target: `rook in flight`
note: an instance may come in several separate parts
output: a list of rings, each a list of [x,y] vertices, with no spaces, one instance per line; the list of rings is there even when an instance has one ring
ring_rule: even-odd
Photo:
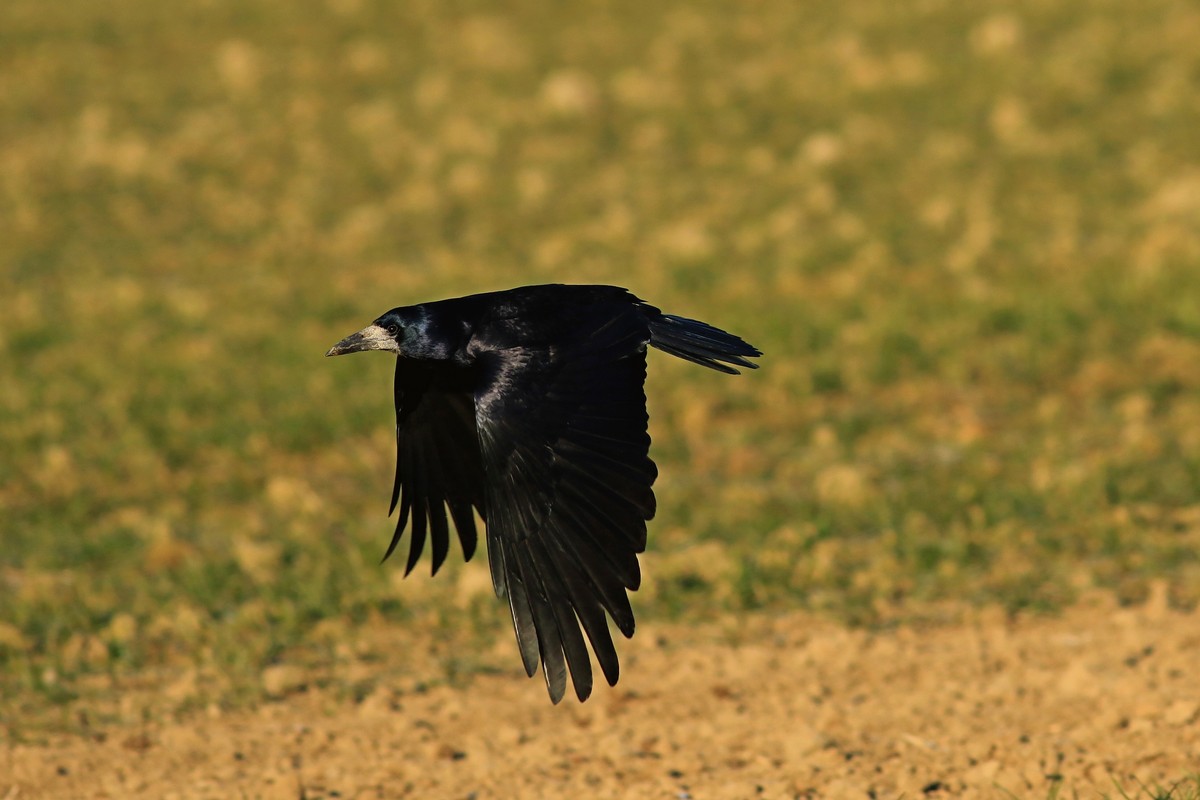
[[[406,575],[416,565],[428,537],[435,574],[450,550],[448,510],[466,559],[471,559],[478,542],[473,510],[484,520],[493,588],[508,604],[526,673],[532,677],[540,662],[552,702],[562,699],[568,672],[581,702],[592,690],[592,668],[584,634],[609,685],[617,683],[619,664],[604,612],[626,638],[632,636],[635,623],[627,592],[640,587],[639,555],[646,547],[646,522],[654,516],[656,466],[650,458],[644,388],[647,345],[721,372],[735,374],[761,352],[740,338],[698,321],[663,313],[623,289],[609,286],[541,285],[395,308],[332,347],[327,356],[377,349],[397,355],[394,396],[397,419],[397,467],[389,514],[399,506],[398,523],[384,559],[393,553],[406,527],[410,530]]]

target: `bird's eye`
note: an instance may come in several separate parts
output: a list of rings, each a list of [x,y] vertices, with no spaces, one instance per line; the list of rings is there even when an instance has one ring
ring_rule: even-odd
[[[394,335],[398,332],[399,328],[397,324],[393,323],[387,326],[386,329],[389,335]]]

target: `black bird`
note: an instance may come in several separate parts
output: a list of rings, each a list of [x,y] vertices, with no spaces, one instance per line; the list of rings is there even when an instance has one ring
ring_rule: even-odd
[[[578,699],[585,700],[592,690],[592,667],[582,633],[587,636],[607,683],[615,685],[620,668],[604,612],[627,639],[633,635],[635,623],[627,592],[640,587],[638,554],[646,550],[646,521],[654,517],[656,465],[650,458],[644,387],[647,345],[721,372],[739,374],[733,366],[756,368],[748,359],[762,354],[742,339],[699,321],[662,313],[622,288],[598,285],[539,285],[395,308],[330,348],[327,356],[374,349],[398,355],[394,386],[397,427],[397,467],[389,514],[399,505],[399,520],[384,559],[394,551],[407,525],[412,527],[405,575],[416,565],[428,536],[432,546],[432,570],[435,575],[450,549],[447,508],[468,561],[478,543],[472,508],[485,522],[491,578],[498,597],[507,600],[526,673],[532,677],[540,661],[551,700],[557,704],[564,694],[568,667]]]

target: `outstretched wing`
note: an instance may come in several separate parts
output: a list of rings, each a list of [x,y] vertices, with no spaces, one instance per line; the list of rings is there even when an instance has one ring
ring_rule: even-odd
[[[489,350],[479,356],[484,376],[475,394],[475,410],[486,480],[487,531],[490,569],[497,594],[507,599],[526,671],[531,677],[541,663],[551,699],[557,703],[564,694],[568,667],[577,696],[583,701],[592,691],[592,667],[581,630],[587,637],[608,683],[615,684],[620,669],[605,615],[606,611],[626,638],[633,634],[634,618],[626,591],[637,589],[641,580],[637,555],[646,549],[646,523],[655,513],[655,499],[651,488],[658,472],[649,457],[644,388],[648,324],[631,304],[616,312],[607,304],[573,318],[571,340],[550,345]]]
[[[411,537],[405,575],[417,564],[428,534],[432,545],[432,574],[436,574],[449,552],[449,533],[446,512],[448,508],[467,560],[471,559],[478,541],[472,507],[484,514],[484,478],[476,429],[474,399],[468,372],[450,365],[397,359],[394,388],[397,423],[397,464],[389,516],[399,503],[400,512],[394,535],[383,559],[390,557],[411,520]]]

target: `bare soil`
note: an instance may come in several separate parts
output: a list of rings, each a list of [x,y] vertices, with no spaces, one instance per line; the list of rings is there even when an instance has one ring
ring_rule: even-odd
[[[1200,614],[1170,610],[1161,591],[1143,606],[1127,609],[1099,597],[1057,616],[1010,617],[994,611],[955,611],[956,622],[873,632],[847,629],[803,615],[736,619],[702,628],[647,626],[623,648],[624,675],[618,688],[599,687],[590,701],[551,707],[540,684],[511,671],[477,676],[461,686],[376,690],[358,702],[330,690],[297,688],[280,700],[238,713],[197,712],[183,719],[114,729],[103,736],[11,745],[0,756],[0,798],[182,798],[603,797],[660,798],[931,797],[1143,797],[1200,771]]]

